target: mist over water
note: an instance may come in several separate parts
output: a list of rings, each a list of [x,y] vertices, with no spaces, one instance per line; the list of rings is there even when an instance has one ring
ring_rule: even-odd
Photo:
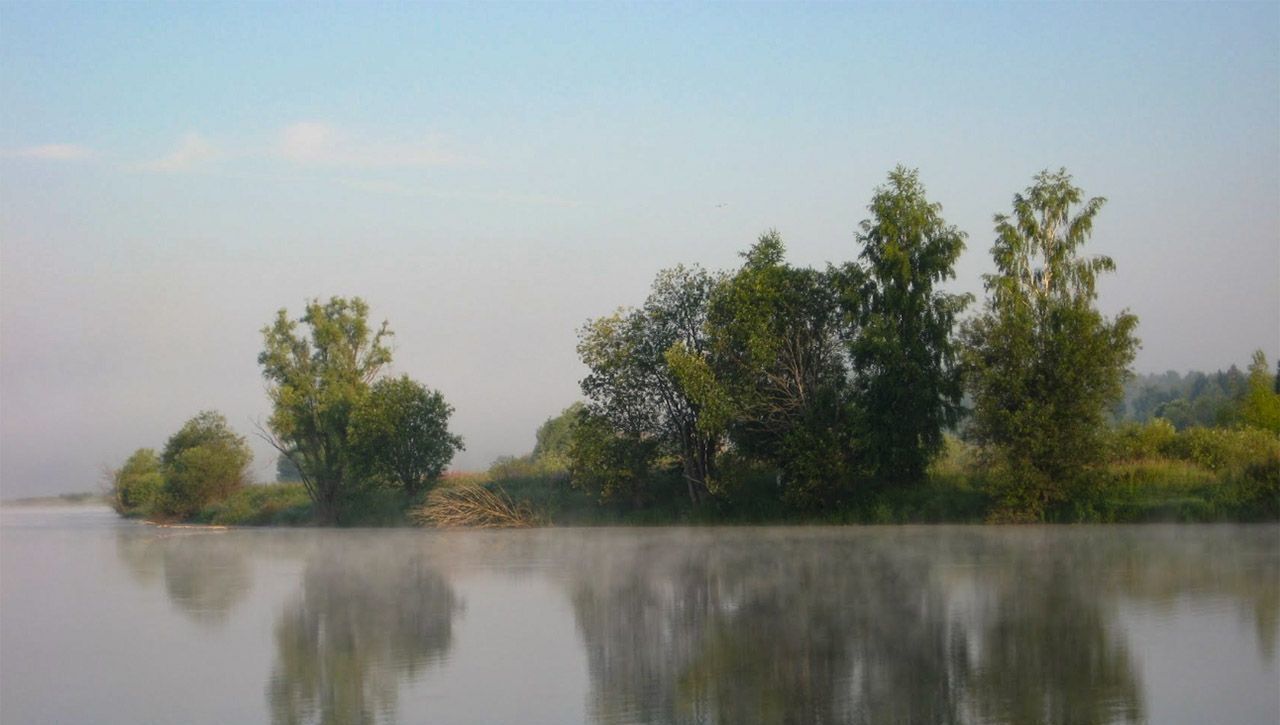
[[[1276,662],[1280,628],[1280,526],[539,529],[512,531],[158,529],[119,520],[101,509],[6,510],[0,513],[0,714],[2,722],[540,723],[951,722],[977,723],[1274,722],[1280,717]]]

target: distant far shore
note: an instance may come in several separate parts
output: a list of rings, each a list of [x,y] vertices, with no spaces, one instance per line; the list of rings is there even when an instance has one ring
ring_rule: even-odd
[[[98,493],[88,492],[70,493],[49,496],[29,497],[0,500],[0,506],[8,507],[41,506],[77,506],[94,505],[109,506],[110,503],[106,496]]]

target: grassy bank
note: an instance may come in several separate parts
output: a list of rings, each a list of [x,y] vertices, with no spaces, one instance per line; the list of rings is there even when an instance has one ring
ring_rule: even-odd
[[[449,474],[437,485],[435,496],[409,496],[394,488],[370,488],[352,495],[344,509],[341,526],[504,525],[829,524],[998,523],[1034,520],[1055,523],[1223,522],[1280,521],[1280,436],[1257,430],[1198,429],[1176,432],[1163,423],[1117,428],[1106,437],[1107,461],[1056,487],[1062,493],[1032,519],[1009,507],[1009,493],[1020,487],[1017,478],[988,466],[974,449],[952,438],[924,482],[913,486],[877,485],[876,481],[860,481],[847,487],[841,499],[820,510],[794,510],[781,505],[776,473],[747,465],[726,471],[715,499],[695,509],[684,495],[680,475],[672,469],[653,475],[642,499],[604,500],[574,485],[567,472],[559,468],[506,461],[484,473]],[[249,485],[198,511],[187,522],[217,525],[262,526],[311,525],[315,520],[313,505],[301,483]],[[521,514],[496,516],[474,501],[495,501]],[[465,494],[478,486],[499,498]]]
[[[313,525],[315,521],[314,507],[302,483],[273,483],[245,486],[235,491],[223,500],[207,505],[186,521],[192,523],[234,526],[298,526]],[[351,496],[340,524],[345,527],[390,527],[414,525],[410,516],[422,503],[423,496],[408,497],[400,491],[391,489],[374,489]]]
[[[551,476],[493,480],[483,484],[492,490],[505,492],[514,502],[526,501],[550,523],[560,525],[761,524],[835,524],[998,523],[1020,520],[1001,509],[1001,491],[1007,484],[994,475],[975,473],[934,473],[923,483],[914,487],[871,489],[843,504],[823,511],[772,510],[746,502],[718,501],[700,510],[676,499],[660,507],[636,508],[624,505],[598,502],[566,488],[563,481]],[[1244,472],[1216,472],[1183,462],[1152,461],[1111,465],[1089,473],[1069,497],[1048,507],[1043,520],[1053,523],[1108,523],[1273,521],[1280,518],[1280,495],[1273,470],[1252,475]]]
[[[680,493],[681,485],[675,472],[652,482],[653,497],[639,505],[622,501],[601,501],[572,486],[565,472],[511,472],[511,465],[470,481],[504,493],[514,502],[527,503],[540,519],[558,525],[601,525],[810,523],[825,524],[998,523],[1030,520],[1008,504],[1009,492],[1020,487],[1016,478],[984,463],[976,450],[953,438],[922,484],[911,486],[888,486],[865,480],[849,486],[843,500],[819,511],[795,511],[778,505],[777,478],[772,471],[749,469],[734,472],[714,502],[695,510]],[[1037,520],[1054,523],[1098,523],[1280,521],[1280,437],[1260,430],[1198,429],[1177,432],[1162,422],[1117,428],[1106,437],[1106,463],[1084,470],[1075,480],[1059,482],[1060,497],[1047,503]]]

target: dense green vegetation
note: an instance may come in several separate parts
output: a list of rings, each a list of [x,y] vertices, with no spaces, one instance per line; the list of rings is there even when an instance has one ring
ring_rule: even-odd
[[[117,511],[126,516],[138,516],[164,520],[182,520],[190,518],[207,506],[225,499],[246,486],[252,454],[244,438],[231,431],[224,417],[213,411],[204,411],[191,419],[169,438],[159,456],[151,449],[138,449],[122,466],[111,474],[111,500]]]
[[[452,409],[439,394],[408,378],[378,379],[381,369],[391,361],[391,351],[385,342],[393,334],[385,321],[375,332],[368,326],[368,306],[360,299],[333,298],[324,303],[311,300],[301,320],[290,320],[286,310],[280,310],[274,323],[263,329],[265,348],[259,357],[274,408],[265,436],[282,456],[288,459],[314,505],[314,514],[321,523],[352,523],[351,514],[373,501],[387,500],[376,488],[399,488],[406,500],[413,500],[437,481],[456,451],[462,449],[462,440],[447,431]]]
[[[1273,383],[1268,389],[1268,381],[1280,379],[1270,373],[1265,354],[1256,351],[1246,374],[1235,365],[1212,373],[1192,371],[1183,376],[1174,370],[1161,374],[1137,375],[1126,384],[1124,399],[1113,412],[1115,417],[1122,421],[1146,422],[1156,418],[1164,419],[1180,430],[1192,427],[1231,427],[1243,424],[1280,432],[1280,399],[1267,393],[1280,393]]]
[[[1097,197],[1086,200],[1064,172],[1038,174],[1034,185],[1015,197],[1013,214],[996,216],[997,243],[992,250],[998,272],[986,278],[986,309],[963,330],[966,383],[975,405],[968,435],[978,442],[1005,484],[1000,495],[1010,513],[1039,519],[1048,505],[1068,497],[1084,469],[1101,461],[1100,437],[1105,431],[1105,410],[1122,395],[1122,385],[1138,344],[1132,333],[1138,320],[1127,313],[1108,321],[1095,309],[1097,275],[1115,269],[1111,258],[1099,255],[1083,256],[1078,251],[1091,234],[1094,218],[1106,200]]]
[[[137,451],[110,477],[111,499],[121,515],[214,524],[289,524],[398,525],[408,523],[408,513],[438,481],[463,441],[447,429],[452,410],[442,395],[405,376],[379,379],[377,374],[392,358],[384,340],[392,334],[385,324],[371,333],[367,305],[360,299],[331,298],[328,302],[311,301],[302,319],[292,321],[282,309],[273,324],[263,329],[265,348],[260,357],[274,409],[267,427],[258,432],[278,450],[276,485],[246,485],[252,455],[244,439],[231,431],[222,415],[210,411],[198,414],[169,439],[160,457],[148,448]]]
[[[408,378],[381,375],[391,358],[388,324],[372,328],[362,299],[312,300],[296,321],[283,309],[264,333],[263,368],[274,412],[261,433],[279,451],[275,486],[245,486],[248,449],[217,414],[203,412],[172,437],[161,455],[140,449],[113,476],[114,501],[122,514],[212,523],[388,525],[425,521],[436,525],[808,521],[818,522],[1251,520],[1280,518],[1280,386],[1261,350],[1244,373],[1151,376],[1130,381],[1138,319],[1127,312],[1108,318],[1097,309],[1097,279],[1115,268],[1111,258],[1084,250],[1106,200],[1085,195],[1065,170],[1041,172],[994,222],[993,273],[979,308],[966,314],[972,298],[944,291],[967,236],[944,220],[915,171],[898,167],[873,194],[851,261],[818,269],[790,264],[781,234],[769,230],[744,252],[738,269],[714,272],[681,265],[658,272],[643,304],[588,321],[579,331],[578,354],[589,371],[580,383],[584,398],[540,426],[529,455],[501,458],[484,474],[444,474],[463,441],[447,429],[452,409],[441,395]]]

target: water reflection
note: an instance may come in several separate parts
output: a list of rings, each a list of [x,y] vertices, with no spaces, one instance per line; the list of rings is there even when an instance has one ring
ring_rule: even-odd
[[[978,645],[969,688],[972,701],[984,721],[1004,723],[1065,723],[1098,724],[1143,721],[1141,686],[1123,632],[1112,624],[1113,612],[1098,586],[1097,569],[1071,548],[1043,551],[1030,547],[1002,547],[996,554],[1004,562],[1000,568],[981,577],[985,590],[975,623]]]
[[[453,619],[461,604],[447,580],[428,564],[423,550],[408,552],[394,548],[390,543],[367,540],[357,547],[342,539],[318,545],[305,567],[300,594],[289,604],[275,627],[276,662],[267,692],[274,723],[366,723],[395,719],[400,682],[414,679],[426,666],[440,660],[452,645]]]
[[[136,530],[122,529],[116,536],[117,554],[133,577],[142,584],[162,579],[170,601],[186,616],[201,625],[215,627],[224,623],[233,607],[246,597],[253,584],[248,551],[241,541],[220,532],[163,533],[152,535],[140,535]]]
[[[1245,631],[1237,672],[1202,672],[1185,646],[1175,672],[1197,671],[1201,681],[1171,685],[1208,693],[1242,674],[1252,682],[1273,676],[1280,623],[1280,527],[989,527],[558,530],[511,532],[254,532],[158,537],[121,534],[115,551],[139,583],[162,588],[179,611],[203,628],[222,627],[233,611],[270,611],[272,639],[261,644],[275,655],[265,690],[268,716],[277,723],[361,723],[400,720],[400,700],[416,683],[450,680],[449,703],[414,692],[405,720],[482,720],[483,698],[496,684],[452,668],[461,594],[475,602],[464,639],[475,673],[477,658],[503,658],[522,644],[500,636],[491,599],[504,583],[540,579],[553,586],[542,600],[520,600],[520,626],[536,629],[571,618],[579,637],[544,645],[535,657],[549,664],[586,659],[586,719],[601,723],[1117,723],[1167,720],[1168,699],[1153,704],[1152,691],[1170,692],[1169,673],[1154,671],[1137,629],[1175,643],[1201,634],[1172,626],[1188,613],[1213,636],[1221,636],[1223,619]],[[252,591],[255,569],[262,585],[282,583],[270,608],[239,605]],[[1254,696],[1243,710],[1217,705],[1245,720],[1280,712],[1280,707]],[[548,696],[582,700],[575,684]]]
[[[949,530],[930,533],[917,530],[829,531],[742,531],[648,536],[646,545],[598,547],[574,568],[570,595],[590,666],[592,717],[606,723],[877,722],[1122,723],[1146,720],[1142,681],[1117,611],[1122,601],[1220,598],[1253,613],[1264,657],[1273,657],[1279,576],[1269,533],[1242,542],[1237,532],[1227,548],[1203,540],[1190,545],[1152,530],[1117,530],[1100,537],[1091,530]]]

